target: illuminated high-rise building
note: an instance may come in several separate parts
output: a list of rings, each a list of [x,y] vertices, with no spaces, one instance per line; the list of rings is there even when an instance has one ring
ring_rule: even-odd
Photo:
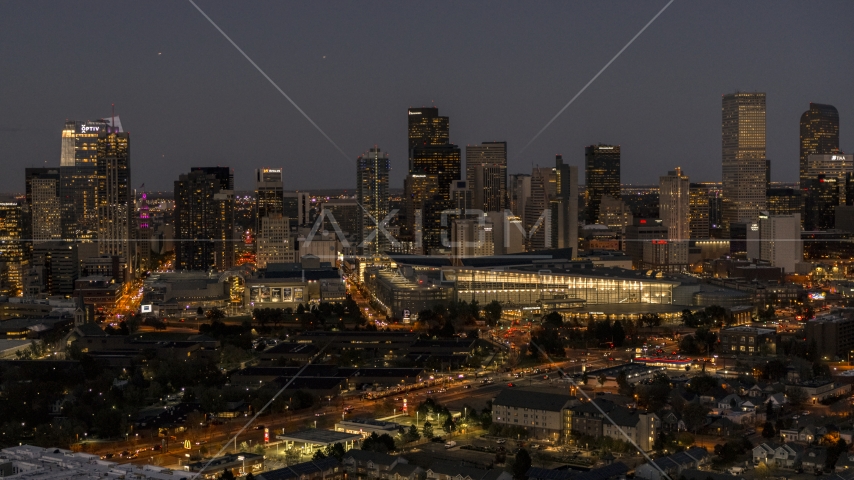
[[[801,115],[800,122],[800,175],[801,189],[806,188],[808,180],[809,156],[813,154],[834,154],[839,152],[839,115],[837,109],[831,105],[810,103],[810,108]]]
[[[689,199],[690,187],[689,177],[682,173],[681,168],[677,167],[674,171],[669,171],[667,175],[660,177],[659,192],[659,218],[663,221],[663,225],[668,229],[668,239],[677,241],[688,240],[690,236],[690,212],[690,203]]]
[[[724,232],[728,234],[730,225],[734,223],[756,222],[759,212],[766,209],[767,166],[766,157],[766,93],[737,92],[724,95],[722,99],[722,210],[722,225]]]
[[[423,231],[424,209],[425,203],[432,199],[438,195],[438,176],[425,174],[415,173],[407,176],[404,180],[404,188],[406,228],[416,245],[423,242]]]
[[[23,274],[28,262],[24,244],[24,218],[22,205],[17,202],[0,202],[0,295],[9,296],[21,296],[23,291]]]
[[[409,182],[410,193],[406,200],[411,203],[407,207],[408,212],[421,214],[419,218],[406,218],[407,235],[420,239],[420,252],[431,253],[442,248],[442,212],[453,205],[450,193],[452,182],[461,179],[461,152],[458,146],[449,143],[449,123],[447,117],[439,117],[436,107],[408,109],[409,135],[409,175],[425,175],[436,178],[435,195],[430,196],[428,191],[417,191],[421,187],[433,189],[431,182],[422,182],[413,177],[413,181]]]
[[[128,133],[118,131],[118,127],[107,127],[105,132],[99,135],[97,144],[98,150],[96,165],[96,200],[98,252],[102,255],[122,257],[130,263],[135,255],[133,248],[135,244],[132,238],[133,231],[131,227],[134,223],[132,219],[134,203],[131,186],[130,141]]]
[[[485,212],[492,211],[503,211],[507,206],[507,147],[506,142],[484,142],[479,145],[466,145],[466,179],[468,187],[473,191],[473,197],[472,208],[481,210]]]
[[[802,202],[802,192],[794,188],[789,188],[781,187],[779,188],[769,188],[767,192],[767,210],[771,216],[778,216],[800,214]]]
[[[290,233],[289,219],[279,214],[270,214],[261,218],[260,230],[257,233],[256,266],[261,269],[266,268],[271,263],[293,263],[296,261],[293,238]]]
[[[599,144],[585,147],[585,180],[587,191],[587,201],[586,220],[588,224],[598,224],[599,205],[603,196],[608,195],[620,199],[621,192],[620,146]]]
[[[438,115],[438,108],[434,107],[425,107],[421,108],[408,108],[408,147],[410,151],[414,148],[424,146],[441,146],[449,143],[449,121],[448,117],[442,117]],[[410,165],[412,160],[410,156]]]
[[[710,199],[708,190],[705,185],[694,183],[689,184],[689,239],[708,239],[710,236]]]
[[[148,196],[146,192],[141,192],[139,199],[139,203],[137,225],[137,240],[136,251],[138,258],[138,263],[141,271],[146,271],[152,269],[151,258],[151,233],[152,229],[151,220],[150,209],[148,201]]]
[[[177,270],[206,270],[213,269],[222,271],[234,265],[234,192],[221,187],[233,184],[233,179],[230,184],[227,177],[223,178],[223,170],[200,168],[193,168],[189,174],[182,174],[175,183],[174,191],[175,209],[175,248],[176,254],[175,265]]]
[[[60,169],[54,168],[25,168],[26,177],[27,229],[33,244],[62,239],[63,235],[61,217],[60,178]]]
[[[255,212],[256,216],[255,228],[256,236],[260,234],[261,230],[261,220],[267,216],[282,216],[284,209],[284,197],[282,173],[282,168],[264,168],[255,170],[255,176],[256,186],[255,190],[256,198]]]
[[[60,165],[61,183],[60,191],[62,211],[62,236],[67,239],[93,238],[98,228],[98,214],[97,209],[99,140],[106,136],[111,125],[102,119],[95,121],[66,121],[62,134],[62,139]]]
[[[356,199],[360,207],[360,241],[362,245],[362,253],[366,255],[380,253],[387,249],[392,242],[377,226],[384,221],[389,212],[389,175],[391,167],[388,154],[383,152],[376,146],[358,157],[356,177],[357,185]]]

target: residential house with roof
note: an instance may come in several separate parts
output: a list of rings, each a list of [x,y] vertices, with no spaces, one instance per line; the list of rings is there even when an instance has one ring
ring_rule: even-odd
[[[854,454],[843,452],[839,457],[834,467],[834,472],[850,472],[854,473]]]
[[[466,466],[459,462],[445,461],[434,461],[426,471],[426,480],[512,480],[512,475],[501,469],[484,469]]]
[[[585,472],[580,472],[575,470],[561,469],[547,469],[536,467],[531,467],[526,474],[528,480],[625,480],[628,468],[623,462],[615,462],[599,468],[595,468]]]
[[[687,430],[685,423],[681,415],[677,411],[669,410],[661,416],[662,426],[663,430],[673,432],[683,431]]]
[[[772,444],[767,443],[763,443],[756,446],[752,449],[752,454],[754,466],[764,462],[767,465],[772,463],[775,455],[776,446]]]
[[[801,466],[805,472],[821,472],[824,468],[827,461],[827,449],[823,447],[809,447],[804,453],[801,459]]]
[[[408,461],[404,458],[384,453],[352,449],[346,453],[342,459],[342,463],[350,479],[390,479],[392,476],[392,471],[399,465],[407,465]],[[418,473],[407,471],[410,469],[399,469],[397,473],[403,473],[407,478],[413,473]]]
[[[320,460],[305,462],[274,470],[268,471],[255,475],[255,480],[343,480],[345,477],[345,470],[334,457],[328,457]]]
[[[778,446],[775,450],[774,461],[774,467],[793,469],[799,464],[805,449],[802,445],[791,443],[787,443]]]
[[[827,429],[823,426],[807,425],[796,425],[792,428],[786,429],[781,429],[779,433],[781,440],[786,443],[797,442],[807,444],[813,443],[814,441],[827,433]]]
[[[744,480],[744,477],[737,475],[732,475],[728,473],[719,473],[706,470],[690,469],[681,471],[680,480],[683,478],[686,480]]]
[[[635,477],[649,480],[668,480],[662,473],[663,472],[671,478],[678,478],[684,470],[694,469],[706,464],[710,461],[709,455],[705,448],[699,447],[693,447],[684,451],[669,456],[657,458],[651,462],[646,463],[639,466],[635,469]]]
[[[557,440],[568,434],[565,424],[566,410],[573,404],[578,401],[568,395],[542,391],[513,388],[503,390],[493,399],[492,408],[492,422],[499,425],[522,427],[528,431],[530,438]]]

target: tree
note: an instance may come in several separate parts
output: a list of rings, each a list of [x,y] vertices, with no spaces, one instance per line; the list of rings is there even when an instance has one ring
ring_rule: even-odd
[[[314,461],[322,460],[326,458],[326,454],[321,450],[319,449],[317,450],[316,450],[312,458],[313,462]]]
[[[434,436],[433,428],[432,424],[428,421],[426,421],[423,426],[422,429],[422,433],[424,437],[428,439],[432,439]]]
[[[770,421],[766,421],[764,425],[763,426],[762,433],[761,433],[763,438],[770,439],[774,437],[775,437],[776,433],[773,425]]]
[[[483,307],[483,308],[487,323],[489,326],[493,326],[497,324],[500,319],[503,312],[503,308],[500,302],[496,300],[494,300],[489,303]]]
[[[218,308],[214,307],[214,308],[210,310],[205,313],[206,318],[212,321],[220,320],[225,318],[225,313]]]
[[[196,311],[196,313],[199,317],[200,316],[204,315],[204,311],[202,307],[200,306],[199,306]]]
[[[561,314],[555,311],[553,311],[543,316],[542,321],[543,325],[547,327],[559,328],[559,327],[563,326],[563,318]]]
[[[682,415],[687,428],[697,434],[697,430],[704,425],[709,409],[701,405],[693,403],[689,403],[684,409]]]
[[[343,457],[345,453],[345,448],[343,444],[339,442],[328,446],[324,449],[324,453],[326,457],[333,457],[340,461]]]
[[[621,322],[619,321],[615,321],[611,328],[611,335],[613,339],[614,346],[618,348],[623,346],[625,340],[626,334]]]
[[[222,473],[218,478],[218,480],[235,480],[235,477],[233,473],[230,469],[224,469]]]
[[[406,435],[408,443],[409,442],[413,442],[419,440],[421,437],[420,433],[419,433],[417,428],[415,424],[411,425]]]
[[[803,404],[808,400],[808,396],[805,390],[799,387],[794,387],[787,391],[786,396],[788,400],[793,406],[797,407]]]
[[[518,480],[523,480],[527,478],[527,472],[530,468],[532,463],[530,455],[525,448],[518,450],[513,463],[512,470],[514,478]]]

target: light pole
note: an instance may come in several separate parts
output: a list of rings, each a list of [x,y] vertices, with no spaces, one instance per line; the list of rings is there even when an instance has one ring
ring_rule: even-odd
[[[238,460],[242,461],[242,465],[243,465],[241,469],[241,474],[244,474],[245,472],[245,456],[238,456]]]

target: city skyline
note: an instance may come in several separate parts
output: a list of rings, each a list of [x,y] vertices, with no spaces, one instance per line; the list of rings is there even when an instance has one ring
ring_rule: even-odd
[[[201,5],[296,101],[346,151],[352,162],[371,145],[382,145],[392,161],[390,188],[401,189],[407,161],[403,116],[405,108],[437,105],[451,121],[450,143],[463,147],[487,141],[508,141],[508,173],[529,173],[532,166],[548,166],[559,152],[570,166],[583,166],[583,146],[602,142],[622,146],[624,176],[649,185],[676,163],[691,171],[692,181],[720,180],[719,96],[736,90],[768,93],[768,156],[774,181],[798,181],[800,116],[811,102],[834,105],[841,116],[840,150],[853,150],[845,120],[854,117],[854,106],[846,84],[848,66],[835,60],[852,45],[841,27],[853,7],[843,3],[777,8],[777,4],[758,3],[745,6],[744,18],[729,17],[727,4],[701,5],[676,2],[521,156],[522,145],[663,5],[627,4],[621,9],[583,5],[542,4],[518,11],[511,5],[497,5],[481,19],[469,19],[477,4],[447,11],[417,5],[376,10],[341,7],[342,18],[326,18],[330,8],[303,6],[293,9],[274,5],[248,9],[212,2]],[[8,114],[0,126],[5,151],[0,166],[59,167],[62,119],[103,119],[113,103],[134,138],[134,188],[144,183],[152,190],[169,190],[169,182],[194,165],[228,165],[235,168],[236,190],[253,190],[253,169],[279,164],[290,173],[284,189],[355,188],[347,161],[292,108],[192,9],[179,4],[158,10],[119,6],[86,19],[73,6],[44,9],[44,25],[22,31],[27,8],[4,3],[0,23],[4,32],[4,66],[17,73],[0,95],[0,102]],[[367,15],[382,17],[403,40],[399,45],[380,45],[374,35],[345,46],[344,33]],[[484,70],[483,60],[515,46],[496,69],[505,75],[445,75],[441,69],[424,68],[442,53],[444,44],[471,45],[449,54],[448,60],[470,74]],[[124,32],[139,40],[125,47],[127,56],[96,55],[117,62],[115,69],[95,58],[89,31],[120,36]],[[270,48],[261,41],[274,20],[291,18],[319,25],[319,36],[299,44],[300,27],[281,34]],[[372,85],[341,73],[374,60],[376,54],[389,59],[383,62],[392,75]],[[443,19],[439,28],[448,39],[433,45],[428,34],[413,34],[412,11],[428,20]],[[836,66],[833,75],[818,75],[808,69],[796,68],[792,49]],[[69,65],[61,49],[43,48],[68,37],[66,30],[72,23],[77,40],[68,46],[88,61]],[[614,26],[610,39],[591,35],[581,19],[604,17]],[[803,18],[822,18],[826,33],[819,41],[795,25]],[[23,192],[23,175],[14,172],[0,180],[0,192]],[[467,42],[469,31],[506,30],[506,37]],[[59,96],[58,77],[79,87],[73,96]],[[168,33],[163,38],[140,30],[148,20]],[[369,104],[376,122],[351,122]],[[304,78],[287,73],[291,61],[302,61]],[[528,29],[503,28],[512,21],[539,27],[533,37]],[[660,153],[666,151],[691,151],[694,159]],[[320,178],[309,167],[322,165],[331,173]],[[90,71],[104,68],[110,74],[93,78]],[[750,17],[753,31],[741,32]],[[108,42],[102,48],[112,53],[116,47]],[[199,72],[217,72],[201,79]],[[231,141],[237,135],[248,143]]]

